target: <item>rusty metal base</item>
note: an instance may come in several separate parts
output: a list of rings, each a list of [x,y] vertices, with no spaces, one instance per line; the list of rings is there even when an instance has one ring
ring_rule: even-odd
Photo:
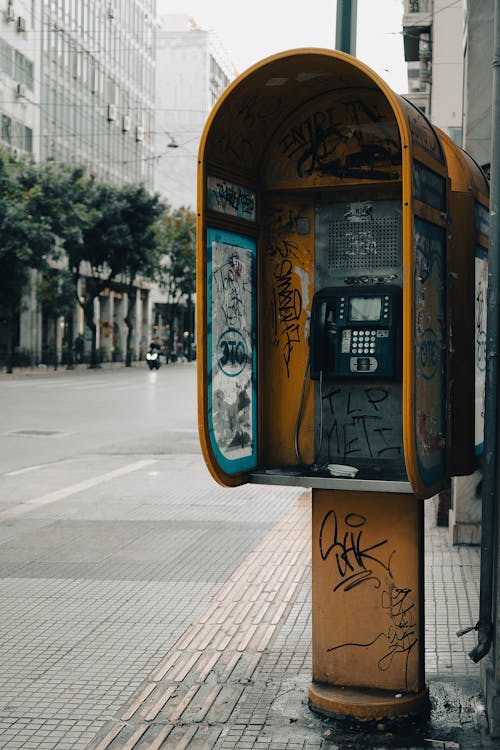
[[[410,717],[424,716],[429,713],[430,707],[429,691],[427,687],[419,693],[403,693],[399,694],[393,691],[364,688],[341,687],[323,683],[312,682],[309,686],[309,706],[311,710],[325,717],[339,720],[351,718],[361,721],[382,720]]]

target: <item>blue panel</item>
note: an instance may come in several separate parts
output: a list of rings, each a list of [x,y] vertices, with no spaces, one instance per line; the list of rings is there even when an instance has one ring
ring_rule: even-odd
[[[256,303],[256,245],[254,239],[232,232],[210,228],[207,231],[207,314],[208,420],[211,445],[220,467],[228,474],[235,474],[255,468],[257,461],[257,324]]]
[[[415,261],[414,278],[415,312],[414,328],[415,346],[415,417],[417,460],[421,478],[428,487],[439,481],[445,472],[445,348],[444,331],[445,309],[445,272],[446,230],[415,216]]]
[[[475,451],[476,455],[481,455],[484,448],[484,414],[485,398],[486,364],[487,320],[488,263],[488,251],[476,245],[475,254]]]

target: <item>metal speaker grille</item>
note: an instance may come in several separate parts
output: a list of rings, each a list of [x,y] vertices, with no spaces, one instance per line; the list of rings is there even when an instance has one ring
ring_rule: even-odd
[[[355,222],[343,219],[334,219],[329,221],[328,232],[328,270],[338,270],[392,267],[400,264],[400,223],[398,217],[380,217],[367,221]]]

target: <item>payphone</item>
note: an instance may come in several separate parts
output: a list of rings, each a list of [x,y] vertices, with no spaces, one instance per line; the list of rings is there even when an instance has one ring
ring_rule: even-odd
[[[327,287],[316,294],[312,300],[310,331],[310,377],[317,380],[322,372],[324,377],[340,378],[399,378],[401,374],[401,290],[390,287],[379,287],[369,290],[364,288],[360,290],[349,287]]]
[[[337,51],[307,49],[281,53],[257,64],[228,87],[208,118],[199,152],[197,249],[198,255],[197,298],[199,424],[202,449],[211,474],[226,487],[247,483],[294,485],[312,488],[313,588],[313,682],[309,693],[311,706],[323,712],[373,718],[424,712],[429,706],[424,671],[423,566],[423,499],[434,496],[450,479],[449,392],[456,410],[466,397],[471,364],[460,356],[463,378],[453,378],[458,358],[448,357],[447,302],[450,268],[449,173],[440,135],[420,110],[394,92],[363,63]],[[377,578],[353,549],[353,563],[360,566],[359,586],[346,578],[350,550],[335,553],[337,540],[355,533],[371,549],[380,549]],[[403,591],[405,618],[395,607]],[[325,533],[333,540],[325,554]],[[467,452],[474,445],[468,433]]]

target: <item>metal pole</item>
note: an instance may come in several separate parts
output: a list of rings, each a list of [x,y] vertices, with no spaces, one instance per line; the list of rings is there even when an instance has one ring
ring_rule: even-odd
[[[500,416],[497,392],[498,386],[498,363],[500,294],[500,226],[499,222],[500,128],[500,0],[495,0],[492,102],[492,146],[491,169],[490,214],[490,233],[488,259],[487,347],[485,398],[485,414],[482,506],[480,593],[479,620],[475,627],[478,633],[478,644],[468,655],[476,663],[489,652],[493,635],[492,612],[496,581],[494,576],[496,507],[500,497],[499,485],[498,458],[500,451],[498,425]]]
[[[355,56],[356,52],[356,38],[357,16],[357,0],[337,0],[336,31],[336,40],[335,47],[337,50],[345,52]]]

